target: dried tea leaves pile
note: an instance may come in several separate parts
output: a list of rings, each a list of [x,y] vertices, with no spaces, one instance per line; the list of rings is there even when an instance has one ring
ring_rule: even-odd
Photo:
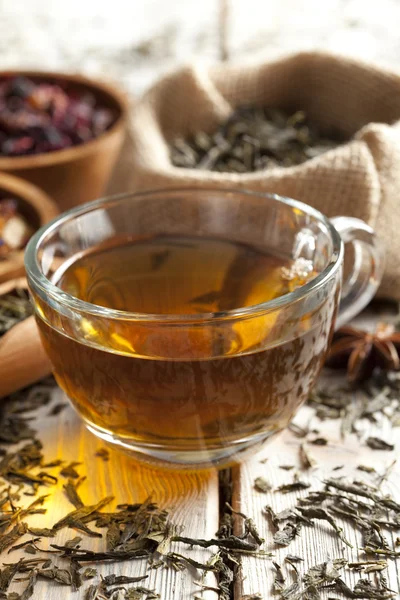
[[[79,463],[45,459],[41,443],[32,429],[30,412],[44,406],[48,416],[59,414],[50,403],[50,392],[54,383],[50,380],[30,390],[16,394],[0,407],[0,441],[7,445],[0,449],[0,550],[3,564],[0,570],[0,597],[9,600],[27,600],[34,597],[37,581],[53,581],[72,591],[79,590],[80,598],[92,600],[121,599],[142,600],[159,598],[158,593],[148,584],[149,574],[132,577],[123,572],[123,567],[115,566],[115,572],[101,578],[97,565],[147,559],[149,569],[197,569],[200,573],[199,590],[216,590],[222,600],[231,600],[235,581],[240,577],[240,556],[270,558],[272,554],[263,549],[264,540],[253,519],[227,505],[221,516],[219,530],[212,539],[196,539],[189,537],[172,521],[168,512],[149,499],[141,504],[120,504],[110,509],[113,499],[107,496],[87,506],[80,495],[81,478]],[[348,547],[352,546],[342,527],[346,523],[362,536],[361,558],[351,563],[342,558],[327,559],[306,569],[302,564],[302,557],[286,554],[282,565],[275,561],[270,565],[275,572],[273,590],[283,600],[320,600],[326,590],[332,599],[336,593],[346,597],[384,600],[397,597],[389,587],[384,573],[389,561],[400,557],[396,536],[400,530],[400,504],[380,488],[393,467],[394,460],[383,473],[363,465],[358,466],[372,480],[372,484],[343,477],[329,477],[315,490],[295,472],[292,480],[274,489],[264,476],[255,481],[256,488],[266,496],[300,491],[305,495],[288,508],[277,513],[268,505],[265,510],[276,547],[286,548],[308,528],[315,528],[317,523]],[[349,430],[357,430],[358,419],[365,418],[376,420],[381,413],[390,417],[394,426],[400,422],[400,377],[395,373],[378,373],[363,388],[364,400],[348,413],[349,392],[315,394],[311,402],[316,410],[328,411],[330,417],[341,417]],[[55,522],[46,523],[47,527],[37,528],[29,526],[29,515],[45,513],[47,500],[59,478],[71,507],[70,511]],[[296,435],[308,441],[299,445],[299,460],[306,475],[316,466],[309,444],[322,445],[327,441],[314,430],[310,439],[308,429],[295,428]],[[214,552],[206,563],[195,560],[190,553],[176,551],[178,542],[188,547],[212,548]],[[390,449],[387,441],[371,436],[366,441],[373,449]],[[68,528],[77,532],[61,544],[57,541],[59,532]],[[210,572],[216,574],[217,584],[212,589],[204,583],[204,575]],[[355,585],[348,586],[345,575],[351,570],[361,574]],[[221,477],[224,484],[221,494],[231,498],[230,482]],[[11,586],[21,579],[25,589],[20,593],[10,591]],[[103,448],[95,454],[100,459],[109,460],[109,453]],[[91,538],[100,538],[100,550],[91,548]],[[45,538],[50,538],[50,550],[45,551]],[[16,552],[22,553],[23,558],[15,559]],[[254,592],[249,598],[263,597]],[[334,552],[327,547],[327,553],[333,556]],[[27,501],[25,496],[35,496]]]
[[[282,571],[281,574],[281,582],[276,586],[277,577],[275,581],[275,589],[279,592],[281,600],[321,600],[323,591],[329,590],[328,599],[336,600],[337,597],[330,595],[332,591],[340,593],[347,598],[358,598],[384,600],[395,598],[397,594],[388,588],[385,577],[380,574],[375,585],[367,578],[360,578],[355,585],[353,589],[348,586],[341,577],[342,570],[347,566],[351,568],[352,563],[348,564],[346,559],[342,558],[336,558],[334,559],[329,559],[322,563],[316,564],[309,568],[307,572],[300,577],[297,572],[294,583],[287,584]],[[293,567],[292,561],[287,561],[287,562]],[[365,569],[364,573],[372,572]]]
[[[185,168],[194,168],[220,172],[243,173],[278,167],[288,167],[298,165],[336,147],[344,141],[338,134],[326,137],[319,131],[315,124],[311,123],[304,111],[297,111],[291,114],[277,108],[244,107],[236,110],[226,122],[222,124],[214,134],[209,135],[204,132],[198,132],[188,139],[176,139],[169,150],[173,166]]]
[[[351,433],[355,434],[362,440],[365,427],[364,421],[369,421],[373,424],[378,424],[386,420],[391,427],[400,427],[400,373],[395,371],[388,371],[374,370],[367,381],[359,382],[356,387],[350,384],[328,390],[320,384],[311,394],[307,402],[315,411],[315,416],[323,421],[331,419],[340,420],[340,427],[342,438]],[[379,436],[369,436],[363,443],[375,450],[385,450],[392,451],[396,447],[387,439],[383,440]],[[299,437],[306,437],[309,433],[307,429],[302,429],[291,423],[290,429]],[[318,436],[318,445],[328,441]],[[314,443],[310,438],[309,443]]]
[[[23,289],[17,289],[12,293],[10,293],[3,296],[0,293],[0,337],[20,321],[26,318],[32,314],[33,310],[27,291]]]
[[[287,574],[288,568],[273,562],[275,577],[273,588],[283,600],[322,600],[321,592],[327,589],[337,592],[348,598],[385,599],[397,597],[397,593],[388,587],[386,577],[383,573],[388,567],[388,560],[400,558],[396,543],[392,544],[393,532],[400,531],[400,504],[389,495],[382,492],[380,488],[383,478],[374,470],[367,470],[376,479],[375,483],[367,483],[342,477],[325,479],[324,488],[311,491],[289,508],[276,512],[269,505],[265,506],[264,511],[273,533],[273,540],[277,547],[288,547],[296,537],[303,534],[303,528],[314,528],[318,522],[324,523],[338,539],[352,549],[353,547],[345,535],[342,522],[352,526],[352,530],[361,534],[362,541],[361,546],[353,549],[366,558],[353,562],[343,558],[330,560],[313,566],[301,575],[303,558],[286,554],[285,561],[291,568]],[[359,572],[361,577],[352,588],[344,582],[341,572],[344,568]]]
[[[259,549],[264,542],[252,520],[238,513],[244,524],[244,536],[236,536],[233,531],[232,514],[233,510],[230,506],[225,524],[212,539],[197,539],[185,536],[170,518],[168,511],[160,507],[150,499],[143,503],[120,504],[113,510],[108,509],[114,499],[106,496],[90,506],[83,502],[79,489],[85,478],[79,475],[80,463],[45,459],[41,443],[29,425],[33,411],[49,404],[54,383],[50,380],[44,384],[14,395],[2,403],[0,415],[0,430],[5,447],[1,449],[0,464],[0,551],[3,565],[0,571],[0,597],[12,600],[26,600],[34,596],[37,582],[41,580],[53,581],[76,590],[82,588],[81,597],[99,600],[123,598],[134,600],[159,598],[158,592],[146,586],[147,575],[132,578],[118,568],[115,573],[99,578],[98,570],[94,566],[104,563],[117,563],[139,559],[147,559],[149,568],[172,568],[178,571],[193,567],[203,573],[213,572],[218,580],[217,589],[221,600],[230,600],[235,570],[241,554],[270,556]],[[29,515],[46,513],[46,502],[59,478],[68,478],[63,485],[64,493],[74,508],[56,522],[46,524],[45,528],[29,526]],[[208,562],[204,564],[187,555],[175,551],[177,542],[188,547],[212,548],[214,552]],[[85,541],[77,534],[62,544],[57,543],[58,532],[68,528],[86,536]],[[23,580],[26,586],[22,593],[9,592],[10,585]],[[103,549],[94,551],[90,546],[91,537],[101,538]],[[24,552],[26,557],[13,560],[13,552]],[[108,459],[108,452],[104,449],[97,454],[104,459]],[[45,550],[44,538],[52,538],[49,549]],[[35,497],[26,503],[26,495]],[[50,410],[47,415],[58,414]],[[46,492],[37,495],[44,487]]]

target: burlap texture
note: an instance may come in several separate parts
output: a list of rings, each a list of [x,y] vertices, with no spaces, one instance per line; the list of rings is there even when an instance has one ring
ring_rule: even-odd
[[[252,67],[223,65],[209,69],[186,67],[167,76],[154,85],[135,106],[132,114],[130,134],[109,191],[114,192],[185,186],[247,189],[264,192],[273,192],[304,201],[330,216],[342,215],[355,216],[368,222],[386,243],[386,269],[379,296],[400,299],[400,263],[398,256],[400,249],[400,213],[399,209],[400,177],[400,104],[400,76],[356,61],[323,53],[312,52],[298,54]],[[348,143],[295,167],[274,169],[248,174],[227,174],[174,167],[170,161],[168,144],[177,137],[184,137],[201,130],[211,133],[235,108],[244,105],[280,107],[289,110],[303,109],[321,128],[336,128],[351,139]]]

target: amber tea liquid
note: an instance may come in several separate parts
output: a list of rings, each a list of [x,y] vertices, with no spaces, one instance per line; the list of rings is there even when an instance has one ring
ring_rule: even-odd
[[[230,460],[287,425],[319,372],[328,342],[335,300],[331,298],[313,314],[290,317],[282,310],[243,320],[221,317],[217,323],[203,317],[205,313],[219,313],[252,306],[281,296],[305,281],[288,275],[293,265],[291,260],[271,254],[265,249],[227,240],[174,236],[158,236],[134,241],[125,240],[92,249],[61,267],[53,280],[63,290],[84,301],[103,307],[141,314],[141,318],[109,319],[88,314],[73,320],[60,317],[47,305],[38,306],[38,321],[45,347],[52,361],[57,380],[91,428],[106,439],[111,439],[139,453],[143,451],[157,459],[183,463],[209,463]],[[158,323],[142,314],[189,316],[190,321]]]

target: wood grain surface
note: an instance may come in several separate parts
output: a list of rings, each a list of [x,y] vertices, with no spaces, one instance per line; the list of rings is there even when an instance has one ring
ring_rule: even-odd
[[[287,585],[293,582],[290,575],[294,573],[283,560],[289,554],[304,557],[304,562],[298,565],[300,574],[305,572],[313,565],[324,562],[329,558],[346,558],[350,562],[367,560],[362,551],[362,537],[348,522],[337,519],[353,549],[345,545],[325,521],[317,521],[314,527],[304,526],[300,534],[287,547],[277,546],[273,540],[274,530],[263,508],[268,504],[277,512],[295,505],[299,498],[306,496],[311,490],[324,489],[323,481],[329,477],[338,477],[342,475],[374,484],[377,476],[356,470],[358,465],[374,467],[378,473],[383,473],[396,458],[396,452],[372,450],[365,445],[365,439],[369,436],[377,436],[395,444],[399,431],[393,430],[386,419],[373,424],[365,419],[360,440],[353,433],[342,440],[339,420],[320,421],[310,407],[303,407],[294,420],[295,424],[320,432],[309,437],[323,436],[329,441],[326,446],[306,445],[307,449],[316,461],[316,467],[306,470],[301,468],[300,445],[305,442],[288,430],[279,435],[261,453],[233,472],[233,504],[235,509],[253,517],[265,541],[264,550],[273,552],[273,559],[255,558],[243,558],[243,571],[246,575],[236,586],[236,599],[241,599],[244,595],[259,593],[263,599],[273,597],[273,585],[276,571],[271,560],[282,566],[287,577]],[[400,464],[395,464],[387,480],[383,485],[382,491],[389,493],[396,499],[400,499]],[[301,480],[310,483],[311,487],[303,491],[284,494],[274,491],[280,485],[292,482],[294,470],[298,470]],[[388,559],[387,574],[389,588],[400,593],[400,583],[397,560]],[[265,477],[272,485],[273,489],[265,494],[254,489],[254,479],[261,476]],[[355,572],[348,574],[346,570],[345,582],[352,587],[361,575]],[[400,532],[393,531],[388,534],[390,546],[395,547],[395,539]],[[338,599],[345,597],[335,591],[327,595]],[[294,465],[293,470],[282,470],[281,465]],[[335,377],[335,388],[341,382]],[[341,465],[340,470],[333,470]],[[330,380],[326,386],[332,385]]]
[[[4,1],[0,17],[0,41],[3,68],[15,66],[85,72],[121,81],[136,96],[166,71],[197,58],[212,63],[218,58],[217,5],[213,0],[202,2],[174,0],[149,0],[138,10],[137,4],[116,0],[110,12],[108,3],[98,1],[57,3],[49,10],[49,0],[32,0],[29,9],[22,0]],[[262,0],[232,0],[228,34],[228,44],[231,58],[263,59],[289,52],[316,47],[375,61],[398,68],[398,23],[400,3],[394,0],[381,3],[335,0],[322,3],[315,0],[285,0],[268,4]],[[188,535],[213,536],[218,522],[218,491],[217,476],[179,475],[148,470],[116,451],[111,451],[109,462],[104,462],[94,454],[103,444],[87,431],[70,407],[56,417],[48,417],[46,407],[39,411],[34,422],[49,460],[56,457],[82,461],[77,471],[90,475],[79,491],[86,502],[93,502],[107,494],[114,494],[119,502],[143,500],[152,492],[155,500],[166,506],[175,505],[175,520],[185,525]],[[279,510],[293,503],[299,495],[261,494],[253,490],[254,478],[263,474],[276,486],[291,480],[291,472],[275,468],[281,464],[299,464],[299,440],[287,431],[267,446],[262,454],[234,471],[234,504],[255,519],[266,539],[265,547],[273,550],[279,563],[287,553],[301,553],[306,559],[304,571],[309,563],[325,560],[327,553],[356,556],[359,542],[344,524],[346,534],[355,545],[355,550],[343,549],[326,525],[303,529],[302,534],[290,547],[278,550],[273,546],[271,527],[261,511],[267,503]],[[317,487],[336,465],[344,464],[344,472],[352,473],[358,463],[374,465],[381,473],[393,459],[393,453],[371,451],[353,437],[341,441],[336,424],[315,422],[315,426],[330,440],[329,446],[311,448],[319,466],[310,473],[301,473]],[[200,575],[195,572],[158,571],[149,571],[150,583],[161,595],[162,600],[190,600],[198,589],[194,582]],[[253,592],[260,592],[264,600],[274,597],[271,591],[274,571],[271,560],[252,558],[243,560],[243,579],[235,591],[235,600]],[[61,478],[56,490],[46,502],[47,515],[28,518],[32,525],[47,526],[72,509],[63,495]],[[72,595],[70,588],[39,581],[33,600],[59,600],[85,598],[83,590]],[[145,563],[135,561],[102,568],[101,573],[113,572],[136,575],[145,572]],[[394,468],[385,489],[400,499],[400,469]],[[397,434],[392,432],[386,423],[364,426],[395,443]],[[396,561],[389,561],[389,586],[397,590],[399,585]],[[296,418],[297,423],[307,422],[313,413],[305,407]],[[63,541],[77,535],[74,531],[62,530],[56,540]],[[90,539],[87,544],[98,548],[103,541]],[[195,550],[193,556],[207,558],[208,552]],[[54,404],[63,400],[59,389],[54,396]],[[114,185],[111,191],[121,191]]]
[[[171,511],[171,518],[177,525],[183,525],[186,536],[207,538],[213,537],[218,527],[218,478],[216,472],[207,474],[163,472],[140,466],[128,456],[111,448],[109,461],[105,461],[96,455],[97,450],[106,446],[87,430],[80,419],[69,405],[57,416],[47,416],[51,407],[66,400],[60,389],[56,389],[50,406],[41,408],[32,424],[44,446],[45,460],[62,459],[66,461],[78,461],[83,463],[75,468],[82,475],[87,475],[87,479],[78,490],[85,504],[94,504],[106,496],[115,496],[115,501],[109,506],[112,510],[117,504],[141,502],[150,496],[155,502]],[[195,582],[200,580],[201,573],[193,569],[178,572],[171,568],[148,570],[144,559],[99,566],[99,574],[106,575],[110,573],[133,576],[148,574],[149,578],[145,583],[146,587],[157,590],[163,600],[190,598],[200,590]],[[58,484],[47,489],[50,495],[45,504],[46,514],[26,518],[29,525],[36,527],[48,527],[74,509],[63,494],[62,486],[67,480],[60,476]],[[76,593],[72,593],[70,586],[61,586],[50,581],[41,581],[35,586],[34,600],[63,600],[69,598],[84,598],[84,589],[94,581],[89,582]],[[53,543],[61,544],[77,535],[83,537],[81,547],[97,550],[105,549],[105,539],[89,538],[79,532],[67,528],[60,531],[56,538],[42,538],[40,546],[46,549]],[[175,543],[172,550],[206,563],[214,550],[192,549]],[[22,551],[15,551],[8,558],[5,552],[1,558],[3,563],[12,557],[13,562],[20,557],[30,557]],[[215,592],[205,592],[203,598],[216,599]],[[20,591],[25,584],[11,586],[10,591]],[[216,583],[210,575],[206,581],[210,586]],[[59,467],[48,471],[55,475],[60,471]],[[32,501],[32,497],[26,497],[26,505]],[[18,541],[29,539],[29,534]]]
[[[295,417],[295,423],[315,433],[308,437],[324,436],[328,442],[326,446],[307,445],[316,463],[315,467],[304,470],[300,460],[300,444],[305,440],[286,430],[267,445],[262,453],[232,470],[232,503],[234,508],[253,518],[265,540],[263,549],[273,553],[273,558],[243,557],[241,575],[237,582],[232,600],[243,600],[246,596],[259,593],[263,600],[274,597],[272,590],[275,572],[272,560],[282,565],[290,583],[293,571],[285,566],[284,557],[289,553],[305,558],[298,570],[303,574],[310,566],[331,558],[344,557],[351,561],[363,559],[361,537],[348,522],[338,520],[353,549],[341,542],[328,523],[318,521],[314,527],[304,526],[300,535],[287,547],[277,547],[273,541],[273,530],[263,508],[269,504],[276,512],[293,505],[311,490],[321,489],[325,478],[343,475],[352,476],[370,483],[376,482],[376,475],[358,471],[357,466],[361,464],[376,468],[377,473],[383,473],[398,457],[398,429],[393,429],[388,418],[381,414],[375,422],[366,419],[358,423],[358,436],[350,433],[342,439],[339,420],[320,421],[311,407],[305,405]],[[120,503],[142,502],[149,496],[163,507],[170,509],[172,520],[184,527],[184,535],[200,538],[213,538],[219,524],[219,504],[224,493],[218,486],[217,472],[180,474],[172,471],[159,471],[139,465],[127,455],[111,448],[109,462],[95,455],[105,445],[90,433],[69,405],[57,416],[49,416],[52,407],[66,401],[63,393],[56,387],[50,406],[44,406],[35,414],[32,423],[43,443],[46,460],[80,461],[77,471],[88,478],[79,489],[84,503],[92,504],[109,495],[116,497],[112,507]],[[201,594],[197,584],[202,574],[194,569],[179,572],[172,569],[147,570],[145,561],[135,561],[100,566],[99,574],[149,575],[146,586],[157,591],[163,600],[191,599]],[[47,513],[26,518],[30,526],[49,527],[72,509],[61,488],[66,479],[60,477],[57,486],[49,487],[49,497],[46,502]],[[69,587],[40,581],[35,589],[34,600],[63,600],[67,598],[85,598],[84,588],[73,594]],[[274,490],[278,486],[292,481],[296,469],[302,480],[312,483],[310,490],[284,495]],[[400,461],[394,465],[381,490],[400,500]],[[400,580],[397,560],[389,559],[386,573],[389,587],[400,594]],[[184,553],[202,562],[206,562],[215,549],[203,550],[175,544],[172,550]],[[380,437],[396,446],[394,452],[370,450],[365,442],[369,435]],[[46,549],[50,543],[62,543],[81,533],[64,528],[56,538],[42,538],[41,546]],[[319,384],[327,389],[338,388],[344,381],[336,374],[328,378],[325,373]],[[265,493],[254,490],[254,479],[261,475],[273,485],[272,491]],[[81,546],[97,550],[104,549],[105,539],[85,538]],[[357,322],[365,327],[373,328],[382,315],[370,314]],[[346,570],[345,581],[352,587],[361,575]],[[394,548],[398,530],[387,533],[390,545]],[[218,598],[214,591],[206,591],[202,596],[205,600]],[[344,598],[335,591],[321,597]],[[357,405],[359,392],[355,392],[351,402]],[[25,584],[11,586],[10,591],[17,591]],[[211,574],[206,581],[210,585],[216,585]],[[0,560],[7,563],[7,554],[3,553]],[[293,470],[281,469],[285,465],[293,465]],[[51,472],[58,476],[60,467]],[[13,552],[13,561],[19,553]],[[26,497],[27,504],[33,500]]]

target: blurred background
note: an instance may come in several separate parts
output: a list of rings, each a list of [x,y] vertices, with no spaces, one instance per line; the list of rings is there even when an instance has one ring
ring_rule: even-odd
[[[145,0],[139,1],[111,0],[0,0],[0,48],[2,68],[13,67],[29,67],[41,69],[60,69],[104,76],[120,81],[132,93],[139,94],[161,74],[180,64],[195,60],[208,63],[224,57],[244,60],[276,56],[292,50],[321,48],[396,68],[400,50],[400,37],[398,31],[400,20],[400,0],[240,0]]]
[[[223,59],[236,63],[269,60],[295,51],[320,49],[397,70],[400,54],[400,0],[0,0],[0,70],[59,71],[60,80],[38,76],[34,82],[11,77],[0,83],[0,285],[5,282],[8,292],[25,285],[23,251],[32,232],[63,210],[109,193],[188,184],[205,185],[209,168],[201,164],[205,154],[222,142],[212,136],[218,117],[225,115],[226,103],[212,97],[205,110],[193,110],[192,94],[202,85],[182,85],[180,98],[174,81],[167,102],[134,102],[139,96],[161,76],[179,66],[196,62],[207,65]],[[338,71],[332,77],[332,64],[343,62],[332,59],[324,70],[324,86],[306,87],[301,76],[288,86],[292,109],[304,111],[295,128],[290,116],[280,116],[272,129],[278,144],[266,126],[263,143],[270,154],[269,137],[287,161],[291,155],[290,139],[308,151],[313,145],[323,151],[340,146],[318,164],[306,165],[302,176],[259,172],[252,178],[259,142],[254,137],[251,166],[239,164],[240,187],[278,192],[307,202],[330,216],[344,213],[364,219],[385,239],[390,240],[382,296],[400,299],[399,227],[400,165],[400,125],[384,126],[400,120],[400,78],[358,66]],[[0,398],[48,374],[50,367],[34,327],[27,318],[27,328],[14,338],[25,353],[18,362],[12,349],[2,344]],[[327,131],[337,122],[348,139],[372,122],[371,127],[350,146],[335,140],[328,146],[309,136],[314,127],[301,127],[310,103],[319,108],[320,121]],[[180,138],[179,153],[194,158],[196,175],[170,165],[165,150],[172,139]],[[64,73],[81,73],[116,83],[111,86],[79,83],[79,79]],[[188,132],[206,133],[206,146],[194,148],[186,138]],[[127,120],[129,106],[116,91],[120,86],[129,92],[136,109]],[[230,176],[220,172],[213,182],[231,187]],[[246,131],[236,137],[249,147]],[[256,80],[245,74],[249,90]],[[19,371],[7,368],[10,363],[19,363]],[[201,127],[195,119],[202,113]]]

